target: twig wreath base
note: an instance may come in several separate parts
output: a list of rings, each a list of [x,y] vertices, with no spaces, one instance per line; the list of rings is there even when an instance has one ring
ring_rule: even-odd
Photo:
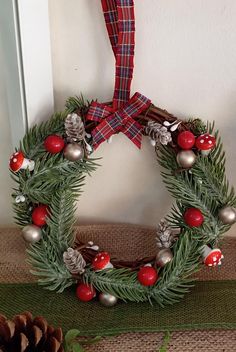
[[[23,238],[31,244],[27,250],[29,263],[33,266],[32,273],[38,277],[38,283],[49,289],[61,292],[70,285],[82,282],[102,293],[106,293],[125,301],[142,302],[146,301],[155,302],[162,306],[175,303],[193,286],[191,275],[200,269],[204,257],[205,264],[213,266],[220,263],[222,258],[221,252],[212,264],[208,261],[209,255],[203,252],[208,248],[212,252],[219,243],[222,234],[226,232],[234,222],[236,200],[233,188],[230,188],[225,175],[225,156],[220,137],[213,124],[205,124],[199,119],[180,120],[166,111],[152,105],[136,119],[143,127],[143,138],[149,138],[155,147],[157,158],[162,170],[163,181],[175,200],[171,213],[165,220],[169,222],[167,228],[162,222],[162,229],[157,234],[157,247],[161,250],[167,250],[171,257],[165,262],[158,257],[139,258],[135,261],[124,261],[111,257],[110,267],[96,271],[93,264],[99,249],[92,244],[82,244],[74,231],[76,202],[84,184],[86,175],[91,175],[98,165],[96,160],[91,158],[93,145],[92,132],[98,123],[85,120],[91,103],[77,97],[68,99],[64,112],[54,114],[49,120],[31,128],[26,134],[19,148],[10,160],[11,175],[17,185],[13,194],[13,198],[16,222],[23,228]],[[153,268],[157,275],[154,284],[147,285],[139,280],[139,271],[147,266]],[[202,135],[214,140],[211,150],[206,153],[198,147],[197,140],[201,139],[200,143],[204,144]],[[194,145],[183,149],[183,142],[179,136],[186,131],[194,136]],[[190,208],[200,212],[202,217],[200,223],[196,224],[197,217],[186,216]],[[57,144],[50,145],[48,137],[59,137],[64,142],[61,146]],[[65,152],[69,144],[76,145],[76,154]],[[19,154],[24,157],[21,168],[15,166]],[[178,233],[173,242],[170,238],[171,231]],[[190,154],[195,157],[189,159]]]

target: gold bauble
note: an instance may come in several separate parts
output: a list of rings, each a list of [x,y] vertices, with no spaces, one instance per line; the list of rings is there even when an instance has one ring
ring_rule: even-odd
[[[23,237],[26,242],[31,243],[35,243],[41,240],[42,236],[42,233],[41,228],[38,227],[38,226],[31,224],[33,225],[28,225],[23,228],[22,231]]]
[[[236,222],[236,209],[230,206],[226,206],[221,209],[220,210],[218,215],[220,220],[226,225],[231,225]]]
[[[170,249],[168,248],[163,248],[165,249],[161,249],[157,254],[156,259],[156,263],[158,267],[163,267],[173,259],[173,255]]]
[[[108,293],[100,293],[99,296],[99,301],[102,305],[107,307],[111,307],[115,305],[116,305],[117,301],[118,301],[117,297],[114,296]]]
[[[177,162],[180,167],[185,168],[191,168],[194,164],[196,160],[196,154],[191,150],[181,150],[177,155]]]
[[[67,145],[64,150],[64,155],[67,160],[72,161],[77,161],[83,159],[84,155],[84,149],[80,144],[76,143],[71,143]]]

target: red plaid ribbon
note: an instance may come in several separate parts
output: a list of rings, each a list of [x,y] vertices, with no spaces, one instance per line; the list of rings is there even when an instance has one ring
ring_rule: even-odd
[[[95,102],[91,104],[87,118],[96,121],[103,121],[92,131],[93,139],[93,144],[95,149],[104,141],[106,140],[115,133],[122,132],[139,148],[141,148],[142,132],[142,127],[137,121],[133,120],[140,115],[140,113],[148,108],[151,102],[149,99],[139,93],[135,93],[134,95],[123,108],[119,109],[115,112],[111,107]]]
[[[130,100],[130,88],[133,75],[134,59],[135,31],[134,0],[101,0],[103,10],[107,29],[111,44],[116,60],[116,67],[115,86],[113,100],[113,106],[111,107],[95,102],[91,104],[87,117],[88,120],[101,122],[92,132],[94,146],[95,150],[102,142],[106,140],[115,133],[122,132],[138,147],[141,147],[142,132],[142,127],[138,122],[134,120],[140,113],[149,107],[151,101],[139,93],[135,93]]]

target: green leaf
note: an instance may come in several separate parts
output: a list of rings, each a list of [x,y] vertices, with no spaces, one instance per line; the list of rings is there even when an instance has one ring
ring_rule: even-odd
[[[159,352],[168,352],[168,345],[170,341],[171,337],[171,335],[169,331],[167,331],[164,337],[163,343],[159,350]]]
[[[73,347],[72,351],[75,352],[83,352],[84,350],[82,346],[78,343],[74,343],[72,349]]]
[[[68,331],[65,336],[65,340],[66,344],[71,344],[73,340],[74,340],[80,335],[80,331],[77,329],[72,329]]]
[[[102,336],[96,336],[96,337],[86,340],[80,341],[80,342],[83,346],[95,344],[101,340],[102,338]]]

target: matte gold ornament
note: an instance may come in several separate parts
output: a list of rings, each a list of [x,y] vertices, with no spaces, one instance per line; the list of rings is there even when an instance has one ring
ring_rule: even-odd
[[[116,305],[117,301],[118,301],[117,297],[114,296],[108,293],[100,293],[99,296],[99,301],[102,305],[107,307],[111,307],[115,305]]]
[[[80,145],[76,143],[71,143],[67,145],[64,150],[64,155],[67,160],[72,161],[77,161],[83,159],[84,155],[84,148]]]
[[[231,225],[235,223],[236,221],[236,209],[230,206],[225,206],[220,210],[218,216],[219,214],[219,218],[223,223],[223,224],[227,225]]]
[[[156,258],[156,262],[157,266],[162,267],[163,267],[173,259],[173,255],[170,249],[168,248],[163,248],[165,249],[161,249],[157,254]]]
[[[180,167],[185,168],[191,168],[194,164],[196,160],[196,155],[193,151],[189,150],[181,150],[177,155],[177,162]]]
[[[42,232],[40,228],[37,226],[32,224],[30,225],[25,226],[22,230],[23,237],[26,242],[31,243],[35,243],[41,240],[42,236]]]

